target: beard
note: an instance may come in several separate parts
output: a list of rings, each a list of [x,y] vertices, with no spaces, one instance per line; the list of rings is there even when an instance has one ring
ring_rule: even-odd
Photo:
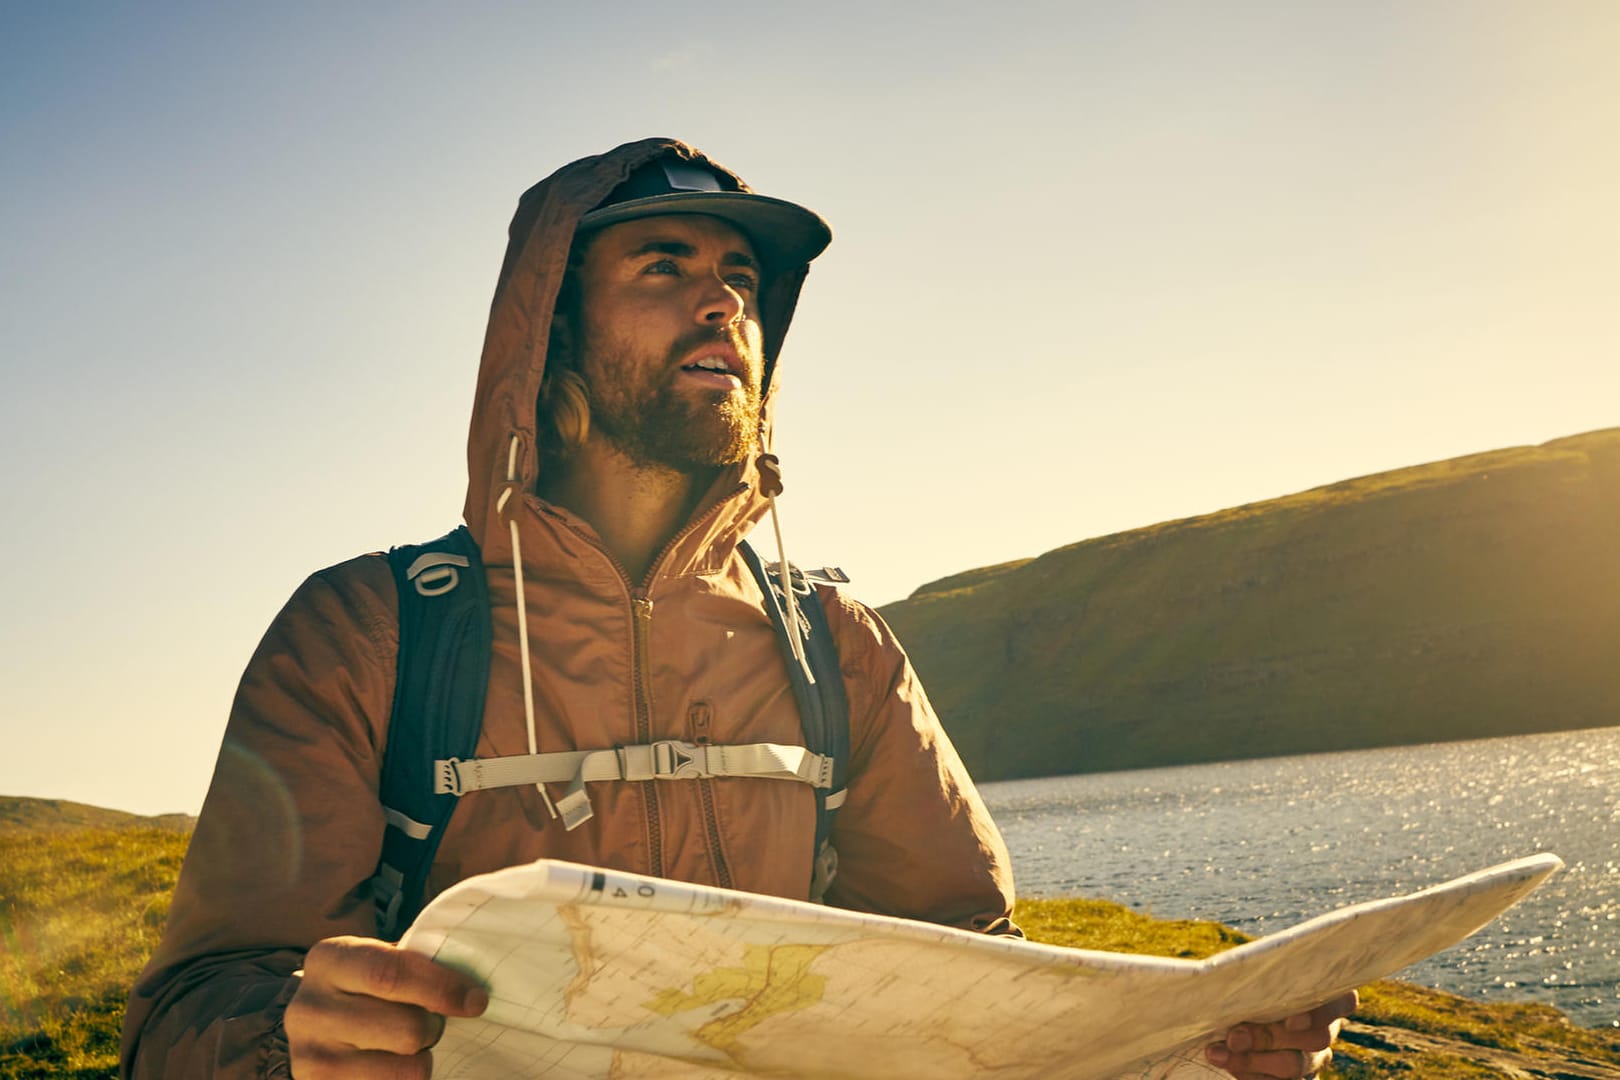
[[[676,342],[664,357],[639,356],[629,342],[606,335],[591,335],[598,340],[585,344],[582,368],[588,390],[592,427],[641,469],[664,469],[689,474],[734,464],[752,455],[758,448],[761,404],[760,363],[755,353],[733,335],[704,330]],[[735,346],[744,363],[742,390],[682,390],[676,386],[682,358],[716,339]]]

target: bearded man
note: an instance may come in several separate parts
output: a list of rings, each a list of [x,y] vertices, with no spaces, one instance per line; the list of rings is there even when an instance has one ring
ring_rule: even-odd
[[[683,742],[718,745],[803,743],[780,643],[738,543],[768,510],[781,477],[770,447],[781,347],[809,263],[831,240],[826,224],[803,207],[752,193],[736,176],[680,142],[647,139],[564,167],[521,198],[491,313],[471,422],[466,520],[487,574],[492,641],[478,758]],[[399,660],[399,593],[385,556],[372,553],[312,575],[277,617],[246,670],[161,946],[134,989],[124,1031],[126,1076],[426,1076],[444,1016],[477,1015],[488,1000],[465,976],[382,941],[374,905],[379,852],[392,821],[378,799]],[[830,904],[994,933],[1013,933],[1011,866],[1003,843],[888,626],[872,611],[830,588],[820,590],[849,704],[848,782],[832,836],[837,875],[815,882],[817,804],[809,786],[749,774],[669,783],[622,779],[560,796],[533,782],[472,792],[449,821],[415,905],[469,876],[545,857]],[[1286,1024],[1246,1026],[1216,1051],[1236,1075],[1303,1076],[1321,1066],[1344,1002]]]

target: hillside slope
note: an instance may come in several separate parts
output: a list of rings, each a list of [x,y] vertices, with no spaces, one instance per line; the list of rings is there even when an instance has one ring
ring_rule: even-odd
[[[0,823],[0,1078],[56,1076],[87,1078],[115,1076],[121,1019],[128,988],[158,940],[190,833],[168,815],[164,821],[56,800],[5,798]]]
[[[180,813],[150,817],[58,799],[43,799],[0,795],[0,831],[29,830],[33,831],[75,829],[165,828],[184,831],[189,829],[195,824],[195,817]]]
[[[986,780],[1423,742],[1620,724],[1620,428],[1353,479],[1270,501],[1077,543],[1029,560],[955,575],[882,609],[908,649],[954,741],[976,776]]]

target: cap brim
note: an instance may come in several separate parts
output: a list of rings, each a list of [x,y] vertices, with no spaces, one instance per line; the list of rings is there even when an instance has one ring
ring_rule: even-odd
[[[831,240],[831,229],[816,213],[791,202],[757,194],[738,192],[681,191],[629,200],[594,210],[581,217],[575,234],[582,234],[625,221],[667,214],[699,214],[717,217],[729,222],[746,234],[769,272],[775,273],[808,264],[827,247]]]

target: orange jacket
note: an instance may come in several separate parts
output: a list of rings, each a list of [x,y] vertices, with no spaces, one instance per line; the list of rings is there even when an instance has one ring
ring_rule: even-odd
[[[800,722],[774,632],[736,544],[765,511],[755,461],[730,468],[641,582],[632,583],[582,518],[536,497],[535,408],[551,314],[575,223],[635,167],[668,150],[701,156],[670,140],[646,140],[564,168],[533,191],[519,214],[487,333],[469,439],[469,489],[464,513],[487,565],[494,641],[480,757],[528,753],[509,521],[519,532],[539,749],[596,749],[673,738],[698,742],[803,744]],[[142,1077],[285,1075],[287,1065],[280,1018],[307,947],[326,936],[376,933],[370,887],[385,824],[376,793],[392,700],[397,641],[395,586],[385,559],[374,553],[314,574],[279,613],[244,674],[162,943],[132,992],[124,1032],[124,1073]],[[833,836],[840,867],[826,901],[839,906],[984,930],[1007,930],[1013,886],[1005,847],[890,630],[874,612],[831,589],[822,591],[849,696],[852,747],[848,793]],[[811,787],[768,778],[591,784],[592,818],[570,833],[551,817],[533,786],[472,792],[459,802],[429,874],[429,896],[468,876],[547,857],[796,898],[808,896],[816,812]],[[774,363],[806,269],[800,266],[767,281],[762,300],[767,330],[766,431],[778,387]]]

